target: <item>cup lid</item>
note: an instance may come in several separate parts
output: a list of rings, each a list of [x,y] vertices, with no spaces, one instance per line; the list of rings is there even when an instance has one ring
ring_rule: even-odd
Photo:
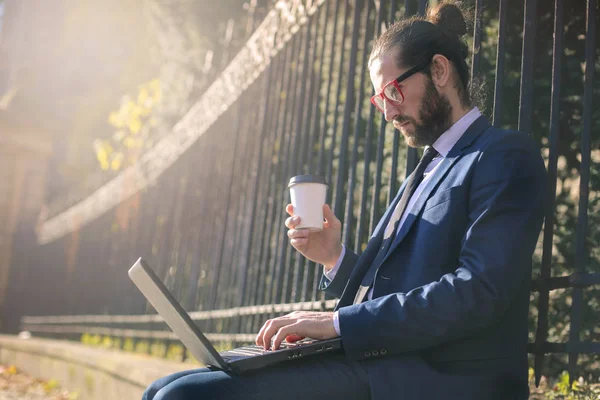
[[[319,175],[299,175],[291,178],[289,182],[288,187],[290,187],[296,184],[303,183],[317,183],[327,185],[326,181],[324,177]]]

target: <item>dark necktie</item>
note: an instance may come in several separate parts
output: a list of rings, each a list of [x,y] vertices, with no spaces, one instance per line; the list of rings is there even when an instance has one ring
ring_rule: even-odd
[[[396,230],[399,222],[412,196],[419,185],[422,182],[424,173],[429,163],[439,154],[433,147],[430,146],[425,149],[424,153],[413,174],[410,176],[404,191],[399,202],[392,215],[384,233],[384,241],[391,237]]]
[[[403,193],[385,229],[382,246],[378,255],[369,269],[362,282],[358,290],[354,300],[354,304],[360,303],[364,300],[369,289],[373,282],[374,276],[376,272],[376,267],[387,252],[395,238],[394,234],[398,228],[398,224],[408,204],[411,197],[423,179],[423,176],[427,166],[439,153],[433,147],[428,146],[425,151],[413,174],[410,176]]]

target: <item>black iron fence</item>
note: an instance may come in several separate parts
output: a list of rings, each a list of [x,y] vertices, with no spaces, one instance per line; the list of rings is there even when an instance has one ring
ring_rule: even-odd
[[[41,335],[78,338],[84,333],[136,339],[177,340],[127,278],[126,271],[139,256],[145,257],[197,323],[213,339],[239,343],[251,341],[266,318],[297,309],[330,310],[336,303],[317,290],[321,267],[307,261],[288,245],[284,224],[288,177],[304,173],[323,174],[329,183],[328,200],[343,223],[343,243],[360,252],[402,179],[413,169],[417,155],[370,105],[371,88],[366,64],[372,40],[394,19],[426,11],[426,1],[329,0],[279,2],[279,17],[289,21],[257,33],[268,35],[272,47],[254,77],[229,79],[225,70],[220,92],[203,99],[196,115],[221,106],[218,116],[206,123],[194,118],[181,131],[194,141],[174,141],[153,156],[165,154],[166,166],[143,184],[122,178],[122,192],[112,190],[114,208],[72,214],[38,246],[26,220],[16,235],[9,297],[10,313],[22,318],[22,328]],[[597,0],[540,2],[533,0],[475,0],[470,5],[473,22],[471,72],[472,87],[484,111],[495,125],[529,132],[540,143],[549,171],[551,201],[536,255],[535,281],[532,293],[530,343],[537,378],[541,377],[546,353],[566,354],[572,378],[600,352],[600,332],[596,329],[600,275],[599,235],[593,221],[600,206],[598,113],[591,105],[598,100],[598,84],[593,75],[599,67],[596,45]]]

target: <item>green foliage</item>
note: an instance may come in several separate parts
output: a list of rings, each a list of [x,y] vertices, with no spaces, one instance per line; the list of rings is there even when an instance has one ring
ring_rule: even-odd
[[[533,368],[529,370],[530,379],[530,387],[531,395],[530,399],[535,400],[595,400],[600,399],[600,384],[587,382],[581,377],[571,383],[568,372],[563,371],[555,381],[542,380],[539,388],[534,387]]]
[[[118,110],[111,112],[108,123],[117,130],[110,139],[98,139],[94,141],[96,156],[102,170],[111,170],[116,171],[135,163],[143,150],[147,147],[152,128],[156,125],[155,108],[160,103],[162,94],[160,81],[156,78],[139,86],[137,95],[133,98],[127,94],[121,100],[121,105]]]
[[[137,353],[141,353],[148,354],[148,351],[150,347],[150,343],[146,341],[138,341],[135,346],[135,350],[133,350]]]
[[[561,62],[560,95],[558,103],[557,143],[558,165],[555,210],[554,217],[545,222],[553,224],[552,253],[550,264],[552,276],[570,275],[580,268],[585,272],[600,272],[600,232],[597,228],[600,224],[600,151],[600,111],[596,106],[588,117],[590,121],[591,157],[589,189],[589,203],[586,210],[579,210],[580,200],[580,183],[582,163],[581,152],[584,127],[584,90],[589,90],[593,86],[584,87],[586,2],[566,2],[564,12],[563,52],[558,55]],[[554,2],[538,2],[535,44],[532,60],[534,68],[531,126],[530,134],[539,144],[548,167],[550,160],[550,117],[552,86]],[[505,68],[501,119],[493,122],[498,126],[516,130],[520,124],[517,117],[520,111],[520,72],[522,56],[523,8],[520,2],[518,7],[508,7],[504,54]],[[485,27],[482,42],[481,74],[487,85],[479,89],[484,92],[486,114],[491,115],[494,108],[494,90],[498,25],[498,8],[486,6],[484,14]],[[548,319],[548,342],[565,342],[569,340],[573,289],[561,289],[550,292]],[[599,341],[598,323],[600,290],[596,287],[584,288],[583,320],[579,339],[583,341]],[[585,378],[595,382],[600,376],[600,370],[597,358],[580,356],[578,366]],[[566,358],[553,354],[546,357],[544,376],[558,376],[566,367]],[[537,327],[539,295],[533,294],[530,312],[530,341],[534,340]],[[541,273],[543,233],[534,256],[533,277],[538,278]],[[593,104],[598,104],[600,89],[596,84],[592,90]],[[577,228],[583,228],[581,215],[587,211],[586,232]],[[594,66],[597,75],[600,68],[598,60]],[[578,250],[578,242],[586,243]]]
[[[133,339],[129,338],[126,338],[123,345],[123,350],[125,351],[132,352],[135,350],[134,343]]]

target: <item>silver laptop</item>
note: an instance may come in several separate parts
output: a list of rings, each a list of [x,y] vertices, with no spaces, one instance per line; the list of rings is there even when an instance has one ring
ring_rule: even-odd
[[[329,352],[342,350],[341,338],[325,340],[304,339],[294,343],[282,343],[281,349],[272,351],[265,351],[263,347],[254,345],[242,347],[219,353],[199,329],[186,312],[143,259],[139,258],[128,272],[130,278],[183,344],[198,361],[208,366],[237,373],[266,367],[281,362],[288,361]]]

